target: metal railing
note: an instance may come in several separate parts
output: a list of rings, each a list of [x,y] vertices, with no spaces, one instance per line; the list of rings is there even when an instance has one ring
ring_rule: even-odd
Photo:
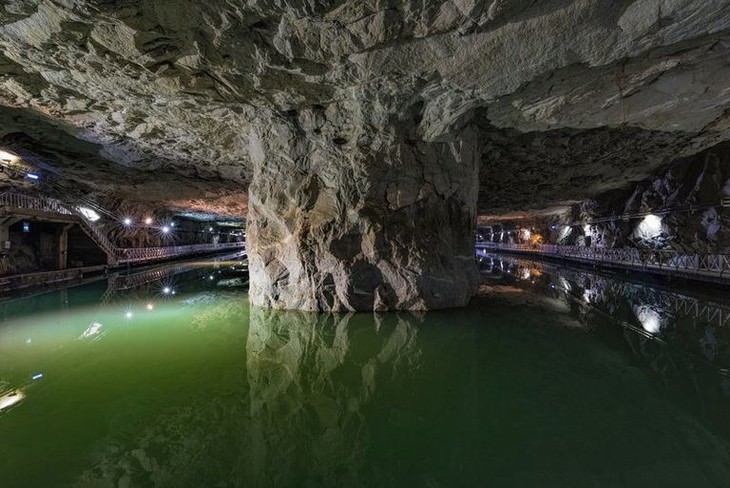
[[[153,247],[151,248],[116,248],[116,258],[119,263],[128,263],[180,256],[229,249],[245,249],[245,242],[234,242],[232,243],[206,244],[200,244],[180,246]]]
[[[109,256],[114,256],[116,253],[116,246],[110,241],[106,235],[88,221],[81,215],[78,215],[80,221],[80,225],[83,231]]]
[[[109,265],[113,265],[151,261],[172,258],[186,255],[203,253],[229,249],[245,249],[245,242],[198,244],[192,245],[137,248],[119,248],[114,245],[103,232],[84,217],[75,207],[69,206],[58,200],[45,197],[37,197],[11,192],[0,193],[0,207],[6,207],[10,209],[19,209],[32,210],[76,217],[81,228],[96,245],[100,247],[107,256]]]
[[[477,249],[504,250],[557,257],[583,261],[609,263],[628,267],[659,271],[674,272],[683,272],[696,275],[709,275],[723,277],[730,277],[730,254],[685,254],[672,250],[646,250],[634,248],[599,248],[576,246],[516,244],[506,243],[476,242]]]
[[[41,198],[13,192],[5,192],[0,194],[0,206],[19,209],[25,209],[65,215],[75,215],[75,212],[70,209],[60,201],[48,198]]]

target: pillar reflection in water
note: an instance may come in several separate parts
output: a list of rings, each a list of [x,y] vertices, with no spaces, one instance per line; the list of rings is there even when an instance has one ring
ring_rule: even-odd
[[[247,369],[250,391],[251,439],[251,456],[254,485],[293,486],[297,481],[329,486],[356,486],[362,484],[361,471],[365,464],[369,441],[369,434],[366,408],[381,381],[394,381],[417,368],[420,354],[416,338],[415,316],[408,314],[366,315],[340,315],[274,311],[255,308],[251,310],[247,352]]]

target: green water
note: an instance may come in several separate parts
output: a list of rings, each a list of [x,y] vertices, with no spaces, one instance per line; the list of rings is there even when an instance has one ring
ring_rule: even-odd
[[[705,357],[697,344],[709,325],[678,319],[652,336],[637,334],[552,291],[559,276],[547,273],[525,283],[493,276],[489,279],[508,288],[476,299],[468,309],[433,313],[331,316],[251,310],[244,288],[222,287],[216,271],[199,269],[108,296],[105,282],[0,304],[0,381],[26,398],[0,414],[0,487],[30,487],[462,487],[730,486],[730,411],[724,370],[724,330],[715,330],[715,356]]]

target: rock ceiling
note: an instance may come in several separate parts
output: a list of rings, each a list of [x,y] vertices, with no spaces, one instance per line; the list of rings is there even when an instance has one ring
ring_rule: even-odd
[[[489,213],[542,208],[584,198],[647,176],[675,158],[690,155],[730,137],[730,0],[206,0],[4,0],[0,6],[0,148],[33,152],[59,173],[53,177],[55,191],[83,191],[233,213],[246,211],[246,188],[258,150],[251,132],[277,134],[276,120],[292,119],[323,136],[318,144],[345,147],[352,144],[382,147],[390,144],[387,127],[403,127],[411,138],[422,141],[448,141],[468,124],[479,130],[482,154],[479,211]]]

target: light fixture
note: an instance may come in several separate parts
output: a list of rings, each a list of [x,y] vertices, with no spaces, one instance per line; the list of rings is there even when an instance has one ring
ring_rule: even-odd
[[[146,305],[146,309],[150,311],[154,310],[154,305],[155,304],[149,303]]]
[[[125,217],[123,220],[123,224],[128,227],[132,225],[132,219],[128,217]]]
[[[95,222],[99,220],[100,220],[101,217],[97,212],[90,208],[81,206],[82,207],[78,207],[79,212],[82,214],[85,219],[91,222]]]
[[[167,294],[166,295],[171,293],[171,288],[169,287],[164,287],[162,291],[163,291],[163,294]]]
[[[652,238],[661,235],[662,231],[662,217],[652,214],[648,214],[644,218],[637,228],[638,233],[640,237],[645,238]]]
[[[213,227],[209,227],[209,231],[212,232],[213,232],[214,228]]]
[[[26,173],[26,177],[29,179],[36,181],[40,180],[40,175],[36,173]]]
[[[175,227],[175,223],[173,222],[171,222],[170,224],[171,225],[169,226],[174,228]]]
[[[0,161],[2,161],[8,163],[13,163],[18,162],[20,158],[16,155],[3,150],[0,150]]]
[[[153,223],[153,219],[150,217],[146,217],[144,221],[145,224],[147,225],[151,225]]]
[[[164,234],[168,234],[170,231],[171,230],[169,226],[163,226],[161,229],[162,233]]]
[[[131,311],[127,311],[125,315],[126,318],[128,319],[132,319],[133,317],[133,312]]]

